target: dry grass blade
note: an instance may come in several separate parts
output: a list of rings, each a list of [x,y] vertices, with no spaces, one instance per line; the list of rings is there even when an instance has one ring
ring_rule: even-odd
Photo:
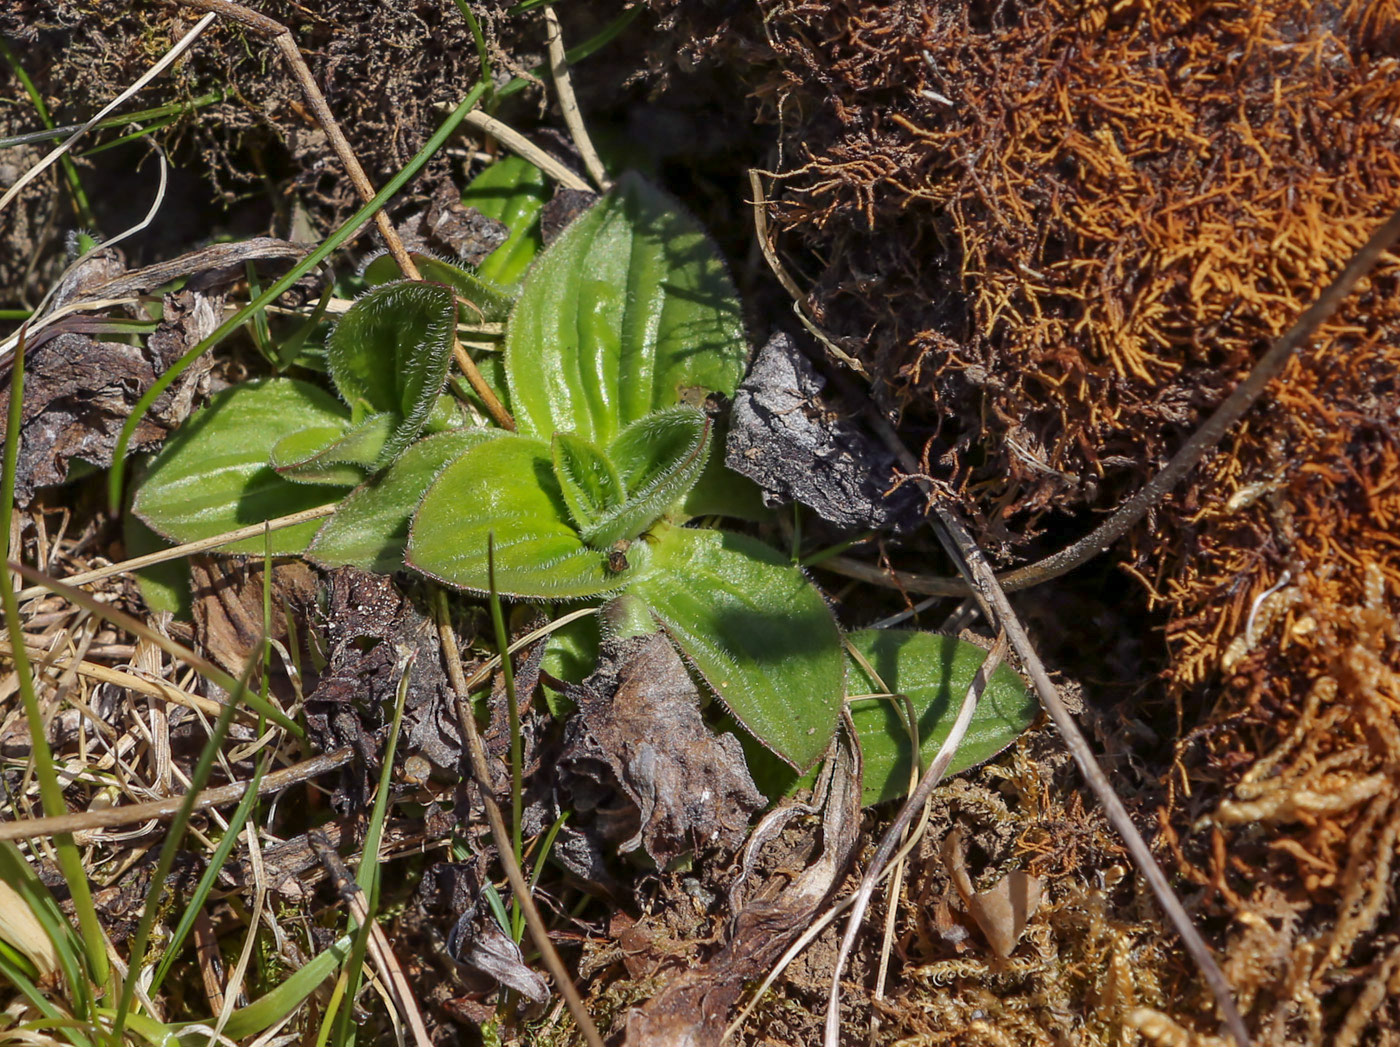
[[[760,172],[750,168],[749,177],[753,197],[752,210],[758,244],[768,264],[780,283],[793,299],[793,311],[803,325],[836,359],[868,381],[870,377],[868,371],[860,361],[843,350],[808,317],[804,304],[805,297],[777,255],[770,240],[766,199]]]
[[[469,758],[499,857],[515,896],[519,902],[532,938],[589,1047],[604,1047],[603,1041],[553,942],[534,902],[530,887],[512,851],[512,838],[491,789],[491,774],[484,747],[469,703],[467,682],[449,616],[444,593],[439,592],[435,607],[438,633],[451,682],[456,695],[459,719],[468,742]]]
[[[33,663],[76,673],[87,678],[157,698],[211,715],[217,715],[221,707],[219,703],[183,690],[163,680],[149,680],[117,669],[87,661],[66,658],[54,651],[26,646],[25,652]],[[13,650],[9,642],[0,640],[0,656],[13,656]]]
[[[243,540],[312,520],[328,517],[339,507],[339,503],[331,503],[207,538],[158,551],[64,578],[61,582],[70,586],[82,585],[117,575],[133,572],[149,566],[167,562]],[[48,584],[39,584],[20,590],[17,594],[18,599],[25,600],[50,592]]]
[[[513,152],[534,165],[565,188],[589,192],[593,191],[593,186],[555,158],[508,125],[479,110],[473,110],[463,121],[491,135]]]
[[[557,14],[551,5],[544,8],[547,30],[547,39],[551,75],[566,125],[589,175],[602,192],[612,186],[603,164],[591,140],[573,91],[561,28]]]
[[[1004,631],[998,637],[968,688],[957,717],[925,774],[885,832],[855,894],[852,908],[834,966],[829,994],[824,1036],[825,1047],[840,1047],[840,978],[871,898],[882,871],[891,858],[916,814],[922,811],[965,735],[982,694],[991,675],[1001,663],[1006,653],[1006,636]]]
[[[158,800],[57,816],[0,823],[0,841],[43,837],[130,825],[150,820],[163,820],[175,816],[184,800],[184,796],[178,795]],[[264,776],[258,790],[259,795],[270,795],[305,782],[346,765],[354,758],[353,749],[346,747],[307,760]],[[203,790],[194,802],[191,810],[196,811],[238,802],[247,792],[248,782],[235,783]]]
[[[174,640],[157,632],[133,617],[94,599],[91,594],[49,578],[33,568],[12,561],[9,568],[14,572],[136,636],[144,639],[195,670],[230,694],[238,689],[237,681],[209,660]],[[304,731],[280,709],[270,702],[251,692],[246,697],[248,708],[244,713],[265,715],[276,721],[279,726],[299,738],[304,736]]]

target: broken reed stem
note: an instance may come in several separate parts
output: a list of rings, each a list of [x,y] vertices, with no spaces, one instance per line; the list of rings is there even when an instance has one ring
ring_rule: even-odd
[[[185,799],[184,794],[147,802],[49,817],[0,822],[0,841],[27,839],[126,826],[150,820],[165,820],[175,816]],[[268,795],[302,783],[348,764],[355,756],[352,748],[344,747],[333,752],[314,757],[279,771],[265,775],[258,789],[258,795]],[[249,782],[238,782],[201,791],[190,809],[196,811],[238,802],[248,790]]]
[[[581,997],[548,934],[548,930],[534,902],[530,887],[511,849],[511,837],[493,793],[489,765],[469,702],[467,684],[455,635],[452,629],[446,593],[438,589],[434,607],[437,629],[450,679],[455,693],[458,713],[469,756],[470,767],[478,788],[500,859],[515,897],[519,900],[532,939],[582,1034],[589,1047],[604,1047],[603,1041]]]
[[[365,202],[372,201],[376,193],[336,120],[325,98],[300,52],[290,31],[278,21],[229,0],[176,0],[184,6],[214,13],[238,22],[269,39],[287,62],[318,122],[330,141],[356,191]],[[381,210],[375,213],[376,226],[405,278],[418,281],[421,277],[387,215]]]
[[[881,872],[901,842],[903,834],[928,801],[933,789],[942,777],[965,735],[991,674],[1000,666],[1007,649],[1007,636],[1002,630],[967,690],[956,719],[928,769],[885,832],[867,867],[857,890],[833,971],[824,1034],[824,1047],[840,1047],[840,979]]]
[[[550,71],[563,116],[573,142],[591,179],[601,192],[606,192],[611,186],[606,170],[591,140],[573,91],[561,28],[557,14],[552,6],[546,6],[544,10]]]

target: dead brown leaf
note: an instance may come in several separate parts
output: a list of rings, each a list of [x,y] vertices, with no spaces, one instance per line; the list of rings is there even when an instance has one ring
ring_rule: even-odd
[[[593,812],[598,829],[625,852],[641,846],[660,868],[682,853],[701,847],[735,847],[742,838],[752,813],[767,803],[750,778],[740,743],[732,734],[716,736],[700,717],[698,692],[678,654],[663,635],[655,634],[606,645],[594,674],[565,692],[579,710],[568,722],[561,765],[578,810]]]
[[[675,976],[657,996],[627,1015],[625,1047],[714,1047],[720,1042],[729,1013],[748,983],[762,976],[790,944],[811,923],[844,874],[854,852],[860,828],[860,790],[853,757],[848,747],[839,747],[823,811],[820,854],[794,878],[789,870],[777,870],[768,880],[756,886],[733,919],[726,943],[709,962]],[[744,868],[752,868],[764,843],[791,820],[794,808],[788,807],[771,812],[757,828],[745,849]]]
[[[1019,869],[1004,876],[988,891],[976,892],[965,864],[965,841],[961,829],[955,827],[944,840],[942,855],[945,866],[961,898],[994,952],[1004,960],[1010,956],[1040,902],[1042,886],[1039,878]]]

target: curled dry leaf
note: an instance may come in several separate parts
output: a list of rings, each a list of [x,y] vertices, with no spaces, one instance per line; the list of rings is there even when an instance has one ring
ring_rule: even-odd
[[[1040,902],[1042,887],[1040,879],[1021,870],[1014,871],[1001,878],[991,889],[983,892],[975,891],[965,864],[965,841],[961,830],[956,828],[949,833],[943,844],[943,861],[957,891],[994,952],[1004,960],[1010,956]]]
[[[462,192],[448,179],[444,178],[433,188],[427,209],[412,215],[397,227],[406,249],[414,252],[444,255],[475,266],[509,238],[509,230],[506,224],[462,203]]]
[[[561,764],[578,809],[594,811],[600,831],[626,852],[641,846],[660,868],[682,853],[700,846],[736,847],[747,828],[751,814],[767,803],[750,778],[739,741],[731,734],[716,736],[701,719],[697,690],[678,654],[662,634],[620,640],[603,648],[597,671],[565,694],[579,709],[568,724]]]
[[[778,333],[764,346],[735,396],[724,464],[761,486],[768,506],[797,500],[839,527],[854,529],[908,528],[919,521],[919,497],[913,487],[892,490],[894,457],[852,421],[833,408],[822,395],[826,383],[789,335]]]
[[[378,744],[372,736],[384,725],[384,709],[391,707],[398,683],[398,653],[401,648],[418,652],[410,672],[404,727],[408,750],[419,752],[440,767],[455,767],[462,751],[454,704],[440,657],[436,633],[431,623],[395,587],[390,578],[344,567],[331,573],[323,625],[329,663],[306,703],[308,725],[318,744],[329,749],[353,743],[367,759],[377,760]],[[356,786],[369,784],[362,774]]]
[[[526,965],[519,945],[506,935],[484,905],[478,903],[471,906],[459,919],[448,938],[448,951],[458,962],[537,1003],[547,1000],[550,994],[548,985],[542,977]]]
[[[118,433],[138,398],[170,364],[217,325],[222,300],[184,291],[165,298],[165,319],[144,346],[95,340],[64,326],[81,327],[84,322],[71,318],[42,332],[30,344],[26,362],[20,448],[14,495],[21,506],[31,501],[37,488],[63,483],[67,479],[70,460],[76,458],[101,467],[109,466]],[[146,450],[158,445],[168,430],[178,425],[189,413],[208,370],[208,363],[190,368],[156,403],[136,431],[132,450]],[[0,397],[0,410],[8,409],[8,382]]]

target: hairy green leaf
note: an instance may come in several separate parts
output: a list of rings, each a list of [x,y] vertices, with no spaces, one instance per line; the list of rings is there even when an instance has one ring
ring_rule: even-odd
[[[667,527],[655,535],[649,571],[630,586],[630,591],[645,600],[676,644],[749,733],[799,771],[811,767],[826,750],[836,728],[843,702],[845,671],[839,631],[824,598],[800,571],[773,549],[756,540],[727,532]]]
[[[358,420],[363,414],[388,413],[396,418],[396,425],[387,439],[377,464],[382,467],[398,455],[419,435],[442,390],[451,358],[456,324],[456,303],[452,290],[437,284],[406,281],[377,287],[358,299],[333,331],[327,343],[327,358],[334,383]]]
[[[496,323],[505,321],[517,296],[517,291],[504,289],[492,282],[483,279],[464,268],[442,259],[416,252],[409,252],[409,256],[416,265],[423,280],[443,284],[461,298],[474,305],[476,309],[466,308],[461,318],[467,323]],[[398,281],[400,270],[392,257],[386,253],[376,258],[365,267],[361,275],[372,286]]]
[[[388,412],[365,417],[358,425],[347,427],[314,427],[298,431],[280,440],[271,452],[271,463],[281,476],[298,483],[327,483],[351,486],[360,483],[377,463],[396,423],[396,417]]]
[[[621,475],[626,494],[625,503],[600,514],[580,531],[585,542],[599,549],[635,537],[681,501],[700,476],[708,459],[710,426],[707,415],[695,408],[681,406],[649,414],[628,426],[609,448],[609,455]]]
[[[325,566],[352,566],[381,573],[402,570],[411,517],[425,491],[446,465],[476,445],[500,434],[498,429],[458,429],[425,438],[411,446],[390,467],[350,493],[333,516],[324,522],[306,552],[310,559]]]
[[[916,714],[921,766],[927,766],[947,736],[974,676],[985,660],[987,650],[953,637],[921,631],[889,629],[852,631],[846,639],[867,661],[892,692],[907,696]],[[900,701],[871,699],[852,703],[852,714],[860,738],[864,762],[863,803],[867,805],[900,798],[908,793],[912,745]],[[992,674],[966,734],[946,772],[952,775],[989,759],[1010,745],[1037,717],[1039,706],[1016,671],[1004,664]],[[852,697],[883,691],[856,660],[851,659],[849,692]]]
[[[495,585],[502,596],[562,600],[595,596],[616,590],[641,572],[648,553],[644,543],[635,543],[626,556],[627,564],[610,563],[610,553],[586,547],[571,522],[568,506],[555,476],[550,443],[534,437],[505,434],[472,449],[448,466],[428,489],[411,526],[406,562],[414,569],[456,587],[481,592],[490,591],[487,563],[488,536],[494,532]]]
[[[345,409],[323,390],[299,380],[278,378],[241,384],[218,394],[175,433],[151,465],[136,494],[132,509],[157,532],[179,543],[211,537],[233,529],[318,506],[339,498],[345,487],[293,483],[278,475],[268,462],[273,448],[285,437],[307,427],[334,427],[345,424]],[[319,525],[312,522],[273,532],[270,536],[274,556],[301,553]],[[262,553],[265,539],[259,537],[224,547],[227,553]]]
[[[608,445],[626,426],[653,411],[714,392],[731,395],[741,378],[747,355],[738,299],[718,252],[695,221],[681,211],[673,199],[631,173],[556,240],[531,269],[507,329],[506,358],[513,407],[520,432],[548,437],[555,431],[572,431],[600,445]]]
[[[556,432],[553,437],[551,448],[555,476],[575,527],[583,531],[601,517],[621,507],[625,500],[625,491],[617,472],[608,456],[590,442],[570,433]]]
[[[510,231],[509,238],[479,264],[477,274],[482,279],[504,287],[518,283],[543,246],[539,218],[541,212],[551,195],[544,174],[533,165],[518,157],[511,156],[502,159],[486,168],[472,180],[463,193],[462,202],[505,224]]]

